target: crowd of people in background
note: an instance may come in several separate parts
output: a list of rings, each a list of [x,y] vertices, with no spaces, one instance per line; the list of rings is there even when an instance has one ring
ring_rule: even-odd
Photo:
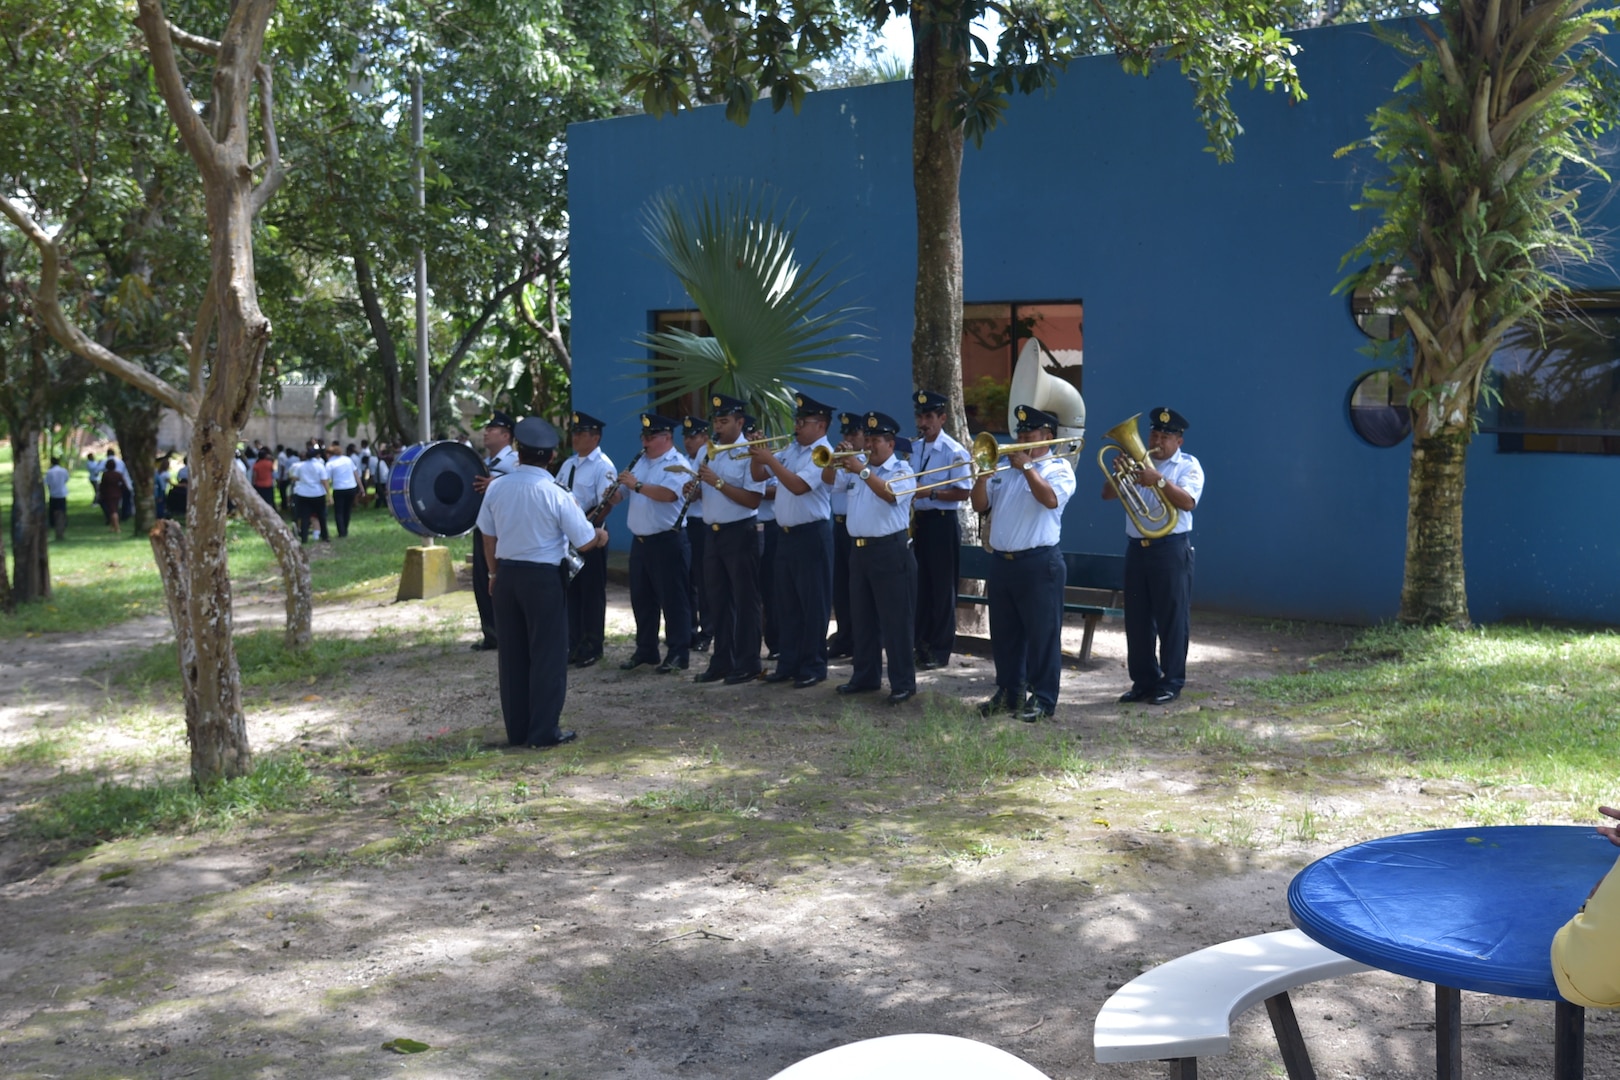
[[[234,462],[257,495],[294,525],[305,543],[347,537],[355,508],[369,506],[378,510],[386,505],[388,477],[395,451],[363,438],[357,443],[324,442],[311,437],[301,447],[278,444],[272,448],[255,440],[240,446]],[[105,523],[114,535],[124,535],[124,524],[135,518],[135,489],[128,467],[114,446],[99,458],[91,451],[84,459],[93,504],[101,509]],[[189,493],[189,458],[166,452],[155,461],[153,492],[155,516],[185,522]],[[49,520],[57,542],[66,539],[70,473],[60,457],[53,457],[44,478],[47,491]]]

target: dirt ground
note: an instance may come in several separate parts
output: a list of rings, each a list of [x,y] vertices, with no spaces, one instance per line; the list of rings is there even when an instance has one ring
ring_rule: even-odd
[[[568,717],[581,743],[549,754],[489,752],[468,767],[545,796],[526,820],[389,859],[356,858],[391,835],[387,807],[410,796],[408,774],[351,775],[351,813],[276,817],[232,830],[113,843],[45,866],[12,827],[18,811],[52,782],[48,771],[19,765],[0,774],[0,1068],[6,1077],[707,1077],[761,1080],[811,1053],[864,1038],[913,1030],[961,1034],[1018,1054],[1054,1079],[1160,1077],[1162,1064],[1097,1066],[1091,1058],[1091,1020],[1110,992],[1146,968],[1211,943],[1289,926],[1284,894],[1291,874],[1313,858],[1371,834],[1466,821],[1467,792],[1399,777],[1353,784],[1308,775],[1261,750],[1238,769],[1204,767],[1194,737],[1210,716],[1259,736],[1283,730],[1238,680],[1297,669],[1350,639],[1351,629],[1197,616],[1187,696],[1167,710],[1121,707],[1125,646],[1117,624],[1099,629],[1092,663],[1066,671],[1055,729],[1087,762],[1087,769],[987,792],[940,793],[826,776],[848,739],[849,708],[889,726],[901,710],[837,700],[829,683],[805,693],[762,685],[719,688],[617,667],[630,625],[626,595],[613,588],[608,662],[571,677]],[[500,730],[493,655],[465,651],[475,619],[467,592],[425,603],[358,602],[318,611],[317,638],[384,627],[455,628],[459,642],[360,663],[342,681],[257,702],[249,724],[256,751],[295,746],[327,755],[473,731],[493,741]],[[1320,1077],[1419,1077],[1433,1069],[1432,988],[1393,975],[1365,974],[1303,989],[1294,1003]],[[145,619],[88,636],[7,641],[0,687],[0,746],[88,716],[117,715],[118,690],[98,671],[168,635],[163,619]],[[1543,1076],[1551,1070],[1551,1006],[1465,995],[1465,1067],[1476,1077]],[[1199,1062],[1210,1078],[1282,1075],[1263,1009],[1238,1024],[1232,1053]],[[994,686],[988,659],[959,655],[947,670],[921,674],[926,699],[983,699]],[[731,784],[744,813],[625,809],[640,794]],[[1588,1018],[1588,1077],[1616,1076],[1616,1023],[1599,1013]],[[1187,733],[1182,753],[1139,754],[1134,742],[1164,728]],[[938,830],[983,841],[974,858],[939,852]],[[278,607],[245,603],[239,622],[276,624]],[[400,1036],[430,1044],[426,1053],[395,1056],[380,1045]],[[109,721],[102,750],[143,737]],[[599,827],[572,811],[611,808]]]

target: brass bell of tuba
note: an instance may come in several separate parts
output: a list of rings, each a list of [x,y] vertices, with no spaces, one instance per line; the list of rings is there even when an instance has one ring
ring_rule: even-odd
[[[1139,412],[1109,429],[1104,437],[1119,445],[1105,445],[1098,452],[1098,464],[1130,517],[1144,538],[1155,539],[1170,534],[1178,523],[1177,509],[1162,498],[1157,498],[1158,508],[1151,508],[1135,484],[1135,476],[1149,464],[1149,453],[1140,436],[1138,425]],[[1105,457],[1110,450],[1117,454],[1111,467]]]

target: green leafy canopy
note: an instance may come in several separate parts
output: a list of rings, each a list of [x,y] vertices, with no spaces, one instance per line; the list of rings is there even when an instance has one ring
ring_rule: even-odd
[[[761,185],[708,192],[688,200],[673,190],[656,195],[642,211],[643,230],[659,259],[676,275],[714,335],[707,337],[679,329],[647,333],[635,343],[653,353],[653,357],[624,360],[640,370],[622,377],[645,383],[650,369],[655,392],[654,405],[713,390],[743,399],[760,418],[782,420],[793,413],[791,387],[834,388],[860,382],[859,378],[828,367],[854,358],[871,359],[855,351],[869,336],[855,328],[852,318],[865,309],[835,304],[833,296],[847,283],[820,269],[820,257],[802,266],[796,253],[798,223],[803,219]]]

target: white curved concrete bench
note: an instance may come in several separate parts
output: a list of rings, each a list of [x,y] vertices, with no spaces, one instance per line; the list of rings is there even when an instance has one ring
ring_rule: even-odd
[[[1098,1013],[1094,1027],[1094,1052],[1097,1063],[1168,1059],[1173,1077],[1195,1079],[1197,1057],[1228,1052],[1232,1021],[1260,1001],[1265,1001],[1290,1080],[1314,1080],[1314,1074],[1295,1019],[1287,991],[1312,982],[1368,970],[1368,966],[1340,955],[1293,929],[1224,942],[1178,958],[1149,970],[1116,991]]]
[[[875,1038],[830,1049],[803,1060],[774,1075],[770,1080],[1051,1080],[1046,1075],[1015,1056],[987,1044],[954,1036],[935,1034],[902,1034]]]

